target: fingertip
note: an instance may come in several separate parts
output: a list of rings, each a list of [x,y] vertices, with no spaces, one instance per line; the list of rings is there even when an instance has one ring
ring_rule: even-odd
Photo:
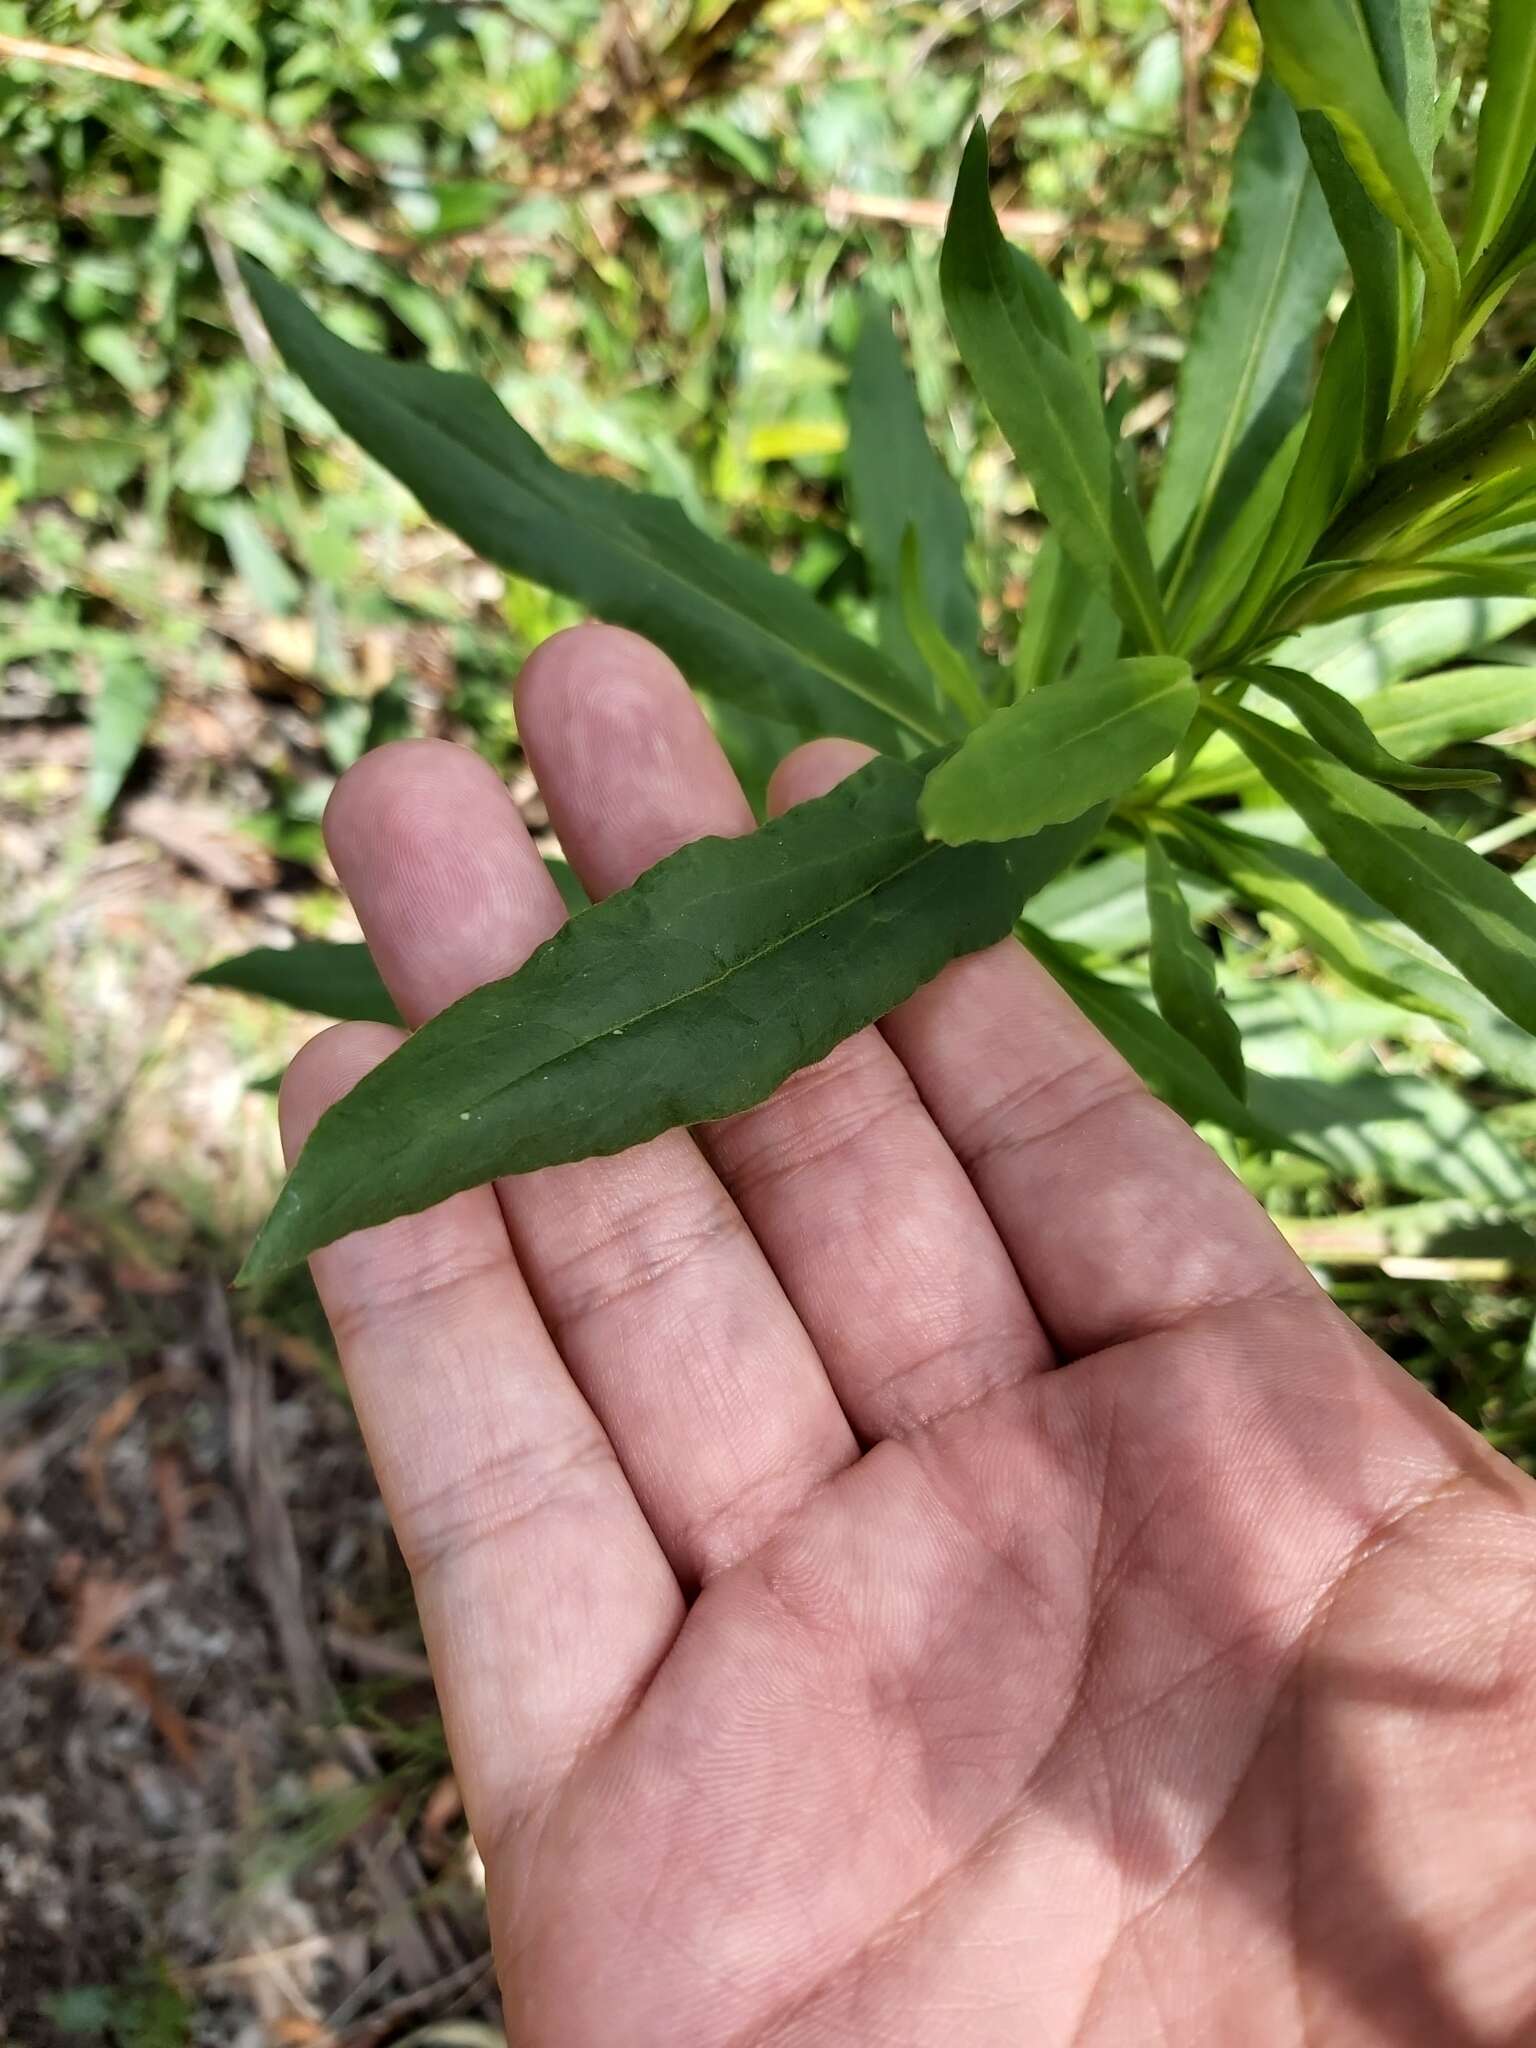
[[[685,680],[673,662],[651,642],[629,629],[589,620],[551,635],[529,654],[514,685],[514,705],[520,737],[537,747],[544,735],[561,731],[572,706],[598,698],[612,715],[635,713],[648,722],[647,715],[656,695],[692,697]]]
[[[390,742],[364,754],[338,779],[325,807],[322,824],[327,846],[339,872],[345,875],[360,855],[372,855],[396,845],[414,849],[467,806],[504,805],[510,801],[504,785],[489,764],[468,748],[440,738],[412,738]]]
[[[330,1026],[308,1041],[291,1060],[278,1094],[279,1126],[286,1163],[292,1165],[321,1115],[402,1043],[406,1034],[384,1023],[346,1022]]]
[[[769,816],[776,816],[796,805],[823,796],[875,757],[875,750],[857,742],[836,737],[810,741],[788,754],[771,776],[767,796]]]
[[[710,835],[731,836],[751,829],[753,817],[700,704],[675,664],[643,637],[620,628],[591,624],[555,635],[531,654],[515,690],[519,734],[566,856],[594,898],[613,893],[689,839]]]

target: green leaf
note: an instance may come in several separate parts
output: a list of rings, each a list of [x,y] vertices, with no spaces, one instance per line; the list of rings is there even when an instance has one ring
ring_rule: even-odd
[[[1491,30],[1487,61],[1485,95],[1479,120],[1476,168],[1463,245],[1469,261],[1480,257],[1512,210],[1536,156],[1536,0],[1491,0]]]
[[[943,249],[941,280],[946,311],[964,362],[1034,486],[1041,508],[1068,552],[1095,584],[1106,589],[1137,646],[1153,653],[1167,647],[1167,635],[1144,525],[1123,473],[1105,413],[1090,344],[1054,283],[1035,262],[1006,243],[990,204],[985,133],[978,124],[965,151]]]
[[[136,758],[160,703],[161,687],[158,673],[134,657],[116,657],[105,661],[100,688],[90,704],[91,757],[86,790],[86,806],[99,819],[109,810]]]
[[[1215,698],[1210,707],[1281,797],[1296,810],[1328,853],[1372,897],[1426,939],[1517,1024],[1536,1031],[1536,908],[1507,875],[1442,831],[1404,799],[1361,776],[1308,741],[1239,705]]]
[[[1330,523],[1348,491],[1359,466],[1365,399],[1364,338],[1356,300],[1350,302],[1330,343],[1300,449],[1287,481],[1271,530],[1262,543],[1243,594],[1220,633],[1221,649],[1211,656],[1211,667],[1220,668],[1247,650],[1270,611],[1275,595],[1305,563],[1315,541]]]
[[[1155,1094],[1192,1124],[1213,1123],[1268,1150],[1309,1150],[1263,1122],[1227,1086],[1207,1059],[1131,989],[1093,973],[1037,928],[1024,924],[1020,932],[1031,952]]]
[[[1198,648],[1215,634],[1236,603],[1253,588],[1257,566],[1278,520],[1307,434],[1307,420],[1299,420],[1266,466],[1235,515],[1211,536],[1208,553],[1184,581],[1181,597],[1172,609],[1176,649]]]
[[[384,985],[367,946],[360,943],[303,942],[285,949],[261,948],[218,962],[190,978],[193,984],[231,989],[263,997],[302,1011],[334,1019],[378,1021],[399,1024],[400,1016]]]
[[[1459,555],[1397,564],[1339,565],[1338,572],[1322,576],[1306,599],[1306,613],[1318,623],[1378,608],[1387,601],[1402,605],[1441,601],[1447,597],[1522,598],[1536,591],[1536,556],[1493,555],[1485,556]]]
[[[1091,596],[1089,585],[1074,561],[1067,557],[1056,534],[1048,530],[1033,562],[1018,646],[1014,658],[1014,693],[1018,696],[1059,680],[1082,630],[1084,610]]]
[[[1347,256],[1353,285],[1352,313],[1359,323],[1361,347],[1362,407],[1358,430],[1357,468],[1366,469],[1378,459],[1394,404],[1406,376],[1413,343],[1402,237],[1395,226],[1377,209],[1349,162],[1332,126],[1319,113],[1302,116],[1301,128],[1338,237]]]
[[[1030,695],[995,714],[932,772],[923,793],[920,815],[929,835],[956,845],[975,840],[1007,841],[1078,817],[1094,804],[1116,797],[1176,747],[1200,701],[1187,664],[1172,656],[1120,660],[1097,672]]]
[[[234,491],[242,481],[253,435],[253,396],[246,376],[225,372],[204,388],[201,412],[187,425],[173,465],[176,483],[184,492],[215,497]]]
[[[1314,677],[1353,698],[1489,648],[1536,617],[1536,602],[1496,599],[1471,600],[1455,599],[1410,608],[1392,607],[1302,631],[1276,648],[1275,658]]]
[[[961,654],[947,639],[927,605],[918,529],[909,524],[902,539],[900,562],[900,593],[904,626],[919,657],[946,700],[971,726],[985,719],[988,708],[975,676]]]
[[[1247,678],[1288,709],[1318,744],[1361,775],[1405,789],[1459,788],[1473,789],[1497,786],[1498,778],[1489,771],[1415,766],[1395,756],[1382,743],[1362,713],[1346,699],[1301,672],[1267,664],[1244,672]]]
[[[903,539],[908,525],[916,530],[921,562],[923,603],[946,643],[979,668],[980,617],[965,565],[971,524],[961,492],[930,442],[915,388],[891,328],[889,308],[873,300],[866,305],[851,363],[847,402],[849,429],[846,469],[851,506],[876,599],[883,646],[925,681],[928,670],[906,624],[901,575]]]
[[[1249,1096],[1255,1109],[1267,1122],[1306,1142],[1308,1150],[1324,1160],[1338,1179],[1377,1180],[1419,1195],[1473,1197],[1486,1205],[1528,1205],[1536,1194],[1536,1178],[1516,1148],[1500,1137],[1456,1089],[1432,1080],[1365,1072],[1337,1082],[1296,1075],[1254,1075]]]
[[[1316,854],[1240,831],[1187,805],[1169,815],[1186,848],[1207,871],[1226,881],[1241,901],[1284,918],[1301,934],[1318,958],[1354,986],[1384,1002],[1444,1017],[1451,1014],[1431,1000],[1421,1000],[1396,977],[1391,956],[1376,942],[1373,927],[1382,920],[1378,907],[1359,893],[1337,869]],[[1335,876],[1344,889],[1330,886]]]
[[[744,839],[695,841],[566,926],[511,977],[475,991],[428,1023],[321,1119],[246,1264],[245,1279],[276,1273],[337,1236],[415,1210],[497,1176],[625,1149],[667,1129],[739,1112],[899,1002],[952,959],[1003,937],[1023,900],[1086,843],[1083,826],[1043,836],[1019,847],[946,849],[923,839],[915,808],[930,757],[914,764],[879,757],[824,798],[798,807]]]
[[[1407,131],[1413,150],[1427,176],[1432,168],[1439,131],[1437,100],[1437,64],[1431,0],[1361,0],[1362,12],[1386,90]]]
[[[1305,409],[1311,382],[1317,330],[1342,267],[1342,256],[1293,109],[1272,81],[1262,80],[1236,154],[1228,218],[1182,369],[1168,447],[1147,527],[1155,557],[1175,562],[1170,589],[1177,592],[1199,555],[1208,530],[1223,535]]]
[[[1461,282],[1456,252],[1437,209],[1423,162],[1378,69],[1379,60],[1364,20],[1352,0],[1253,0],[1268,63],[1300,111],[1319,115],[1328,121],[1349,164],[1376,208],[1404,234],[1419,258],[1425,272],[1424,332],[1429,349],[1449,362]]]
[[[1146,885],[1151,934],[1150,971],[1153,993],[1164,1020],[1204,1056],[1236,1097],[1246,1097],[1247,1081],[1239,1032],[1217,986],[1215,953],[1195,934],[1190,912],[1173,865],[1156,835],[1151,833],[1146,840]]]
[[[1281,916],[1300,933],[1315,954],[1347,982],[1386,1003],[1439,1021],[1498,1078],[1528,1092],[1536,1089],[1536,1039],[1508,1021],[1490,1001],[1438,961],[1404,925],[1393,920],[1334,863],[1321,855],[1241,832],[1187,806],[1175,815],[1176,826],[1193,857],[1213,874],[1223,876],[1240,899]]]
[[[1401,761],[1422,761],[1450,745],[1483,738],[1536,719],[1536,671],[1512,663],[1462,669],[1392,685],[1358,701],[1357,710],[1377,744]],[[1180,787],[1179,796],[1189,803],[1219,796],[1240,795],[1246,799],[1263,788],[1262,779],[1229,735],[1219,733]]]
[[[692,526],[676,503],[559,469],[511,419],[488,386],[474,377],[394,362],[349,346],[319,322],[296,295],[249,261],[244,273],[283,357],[342,427],[416,495],[425,509],[489,559],[588,605],[596,614],[651,637],[702,688],[813,735],[831,731],[887,745],[893,719],[933,739],[944,738],[918,685],[886,657],[844,631],[808,592]]]

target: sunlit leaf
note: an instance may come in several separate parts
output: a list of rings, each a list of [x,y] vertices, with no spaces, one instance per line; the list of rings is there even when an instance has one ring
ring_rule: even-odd
[[[1536,4],[1531,0],[1490,0],[1491,31],[1488,49],[1486,88],[1479,121],[1476,169],[1466,222],[1464,247],[1469,260],[1481,256],[1515,205],[1536,156]]]
[[[1358,773],[1373,780],[1408,789],[1458,788],[1473,789],[1497,785],[1497,777],[1488,771],[1413,765],[1390,752],[1359,710],[1347,700],[1299,671],[1270,664],[1245,672],[1253,682],[1287,708],[1316,742]]]
[[[1078,817],[1096,803],[1116,797],[1174,749],[1200,701],[1187,664],[1173,657],[1138,657],[1032,694],[995,713],[932,772],[922,795],[922,820],[929,834],[952,844],[1013,839]]]
[[[1211,708],[1278,793],[1299,813],[1324,848],[1365,891],[1433,945],[1521,1028],[1536,1031],[1536,905],[1499,869],[1442,831],[1403,798],[1356,773],[1306,739],[1243,707],[1216,698]]]

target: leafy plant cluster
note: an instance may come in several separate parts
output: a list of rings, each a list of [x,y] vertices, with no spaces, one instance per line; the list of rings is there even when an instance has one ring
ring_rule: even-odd
[[[962,953],[1000,937],[1080,863],[1090,879],[1131,848],[1144,869],[1152,1005],[1030,917],[1019,931],[1058,980],[1178,1108],[1250,1145],[1326,1162],[1330,1139],[1245,1060],[1242,1003],[1224,1001],[1217,953],[1191,927],[1205,892],[1287,922],[1340,981],[1377,1003],[1422,1019],[1491,1075],[1528,1089],[1536,1024],[1536,908],[1519,882],[1435,814],[1498,776],[1436,757],[1531,717],[1530,671],[1492,663],[1354,697],[1329,672],[1329,634],[1363,616],[1462,618],[1459,653],[1530,617],[1536,490],[1536,364],[1450,425],[1431,409],[1483,324],[1536,252],[1536,18],[1517,0],[1497,0],[1471,202],[1458,247],[1437,206],[1432,175],[1443,118],[1426,0],[1258,0],[1267,67],[1238,154],[1228,227],[1189,351],[1158,485],[1147,507],[1092,340],[1049,273],[1005,238],[991,207],[986,135],[971,136],[940,264],[944,304],[961,356],[1018,458],[1049,527],[1011,664],[983,649],[955,485],[930,447],[881,309],[868,316],[849,387],[853,506],[878,603],[879,643],[858,639],[807,592],[693,526],[677,505],[557,468],[478,380],[355,350],[255,264],[246,277],[282,354],[341,426],[480,552],[656,639],[704,691],[795,737],[849,731],[881,750],[845,787],[733,845],[694,845],[575,919],[515,977],[476,992],[418,1033],[322,1122],[249,1262],[263,1274],[338,1236],[492,1176],[626,1146],[661,1129],[746,1107]],[[1354,287],[1336,320],[1328,319],[1346,266]]]

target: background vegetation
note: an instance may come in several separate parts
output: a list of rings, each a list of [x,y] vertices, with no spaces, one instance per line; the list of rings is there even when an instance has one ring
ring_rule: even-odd
[[[222,1289],[277,1174],[266,1083],[304,1028],[233,994],[184,990],[185,975],[221,954],[295,934],[348,937],[316,822],[333,778],[365,747],[408,731],[463,738],[505,768],[536,830],[543,816],[520,762],[506,684],[525,651],[570,616],[562,602],[477,564],[342,441],[273,357],[231,261],[234,246],[261,256],[351,338],[479,369],[558,458],[667,492],[854,613],[870,601],[843,488],[843,381],[863,288],[899,304],[930,422],[968,474],[1005,654],[1039,529],[1026,488],[954,368],[937,297],[937,237],[964,132],[978,107],[993,121],[995,196],[1089,322],[1151,465],[1258,57],[1247,10],[1215,0],[707,0],[603,5],[600,0],[202,0],[0,1],[0,1197],[0,1630],[0,1736],[27,1791],[0,1796],[0,2016],[28,2041],[493,2041],[476,1888],[404,1594],[312,1303],[300,1287],[229,1313]],[[1533,1104],[1323,972],[1284,924],[1229,914],[1211,892],[1251,1061],[1318,1103],[1328,1167],[1280,1157],[1243,1169],[1343,1302],[1390,1351],[1516,1458],[1536,1457]],[[1147,924],[1138,862],[1067,879],[1033,905],[1032,919],[1120,978],[1142,976]],[[1425,607],[1411,639],[1348,623],[1337,652],[1381,681],[1467,655],[1536,605]],[[1523,732],[1500,744],[1495,798],[1461,798],[1460,828],[1522,864],[1536,753]],[[1510,301],[1451,400],[1456,409],[1530,346],[1531,296]],[[1438,9],[1444,71],[1479,75],[1484,9]],[[736,717],[726,735],[752,775],[765,773],[778,736]],[[1473,93],[1450,113],[1449,205],[1458,203]],[[1499,658],[1536,661],[1518,629]]]

